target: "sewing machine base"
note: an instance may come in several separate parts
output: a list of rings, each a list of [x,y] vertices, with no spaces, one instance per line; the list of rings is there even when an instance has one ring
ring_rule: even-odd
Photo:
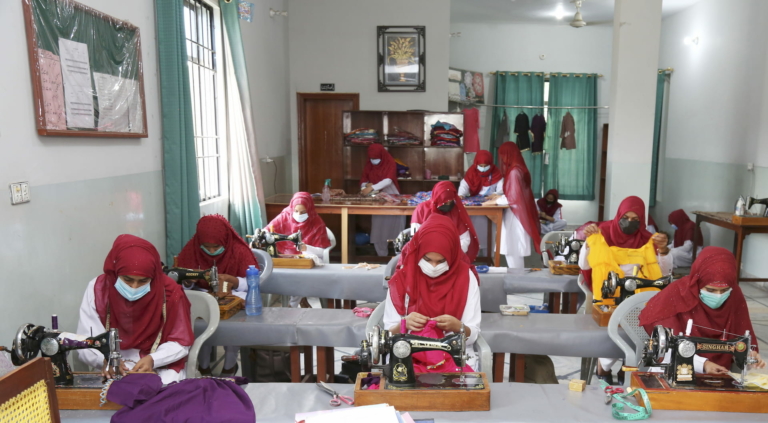
[[[104,385],[103,378],[100,373],[92,372],[74,372],[74,385],[65,387],[56,386],[56,393],[59,409],[64,410],[119,410],[123,406],[107,401],[102,408],[99,406],[101,401],[100,396]]]
[[[607,327],[613,312],[616,308],[613,306],[609,306],[610,308],[606,313],[600,309],[601,304],[593,304],[592,312],[592,316],[595,322],[601,327]]]
[[[219,305],[220,315],[220,320],[224,320],[228,319],[237,313],[245,307],[245,301],[239,297],[232,295],[220,299],[216,299]]]
[[[755,387],[747,387],[743,388],[733,385],[734,379],[727,375],[703,375],[697,379],[697,384],[692,386],[676,387],[671,387],[662,373],[650,372],[632,372],[631,377],[630,387],[645,389],[653,409],[728,412],[757,413],[768,413],[768,391]]]
[[[275,258],[272,259],[274,268],[281,268],[304,269],[310,269],[314,267],[314,261],[309,258],[300,258],[298,255],[294,258],[289,258],[285,257]]]
[[[379,390],[361,390],[361,379],[367,377],[367,373],[359,373],[355,386],[354,397],[356,406],[386,403],[400,410],[417,411],[490,411],[490,387],[485,373],[476,372],[474,373],[465,373],[465,377],[472,383],[467,387],[453,382],[460,377],[461,373],[433,373],[417,375],[417,387],[404,389],[389,387],[383,374]]]

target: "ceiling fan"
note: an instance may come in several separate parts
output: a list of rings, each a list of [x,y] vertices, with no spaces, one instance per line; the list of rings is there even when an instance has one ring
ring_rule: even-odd
[[[583,0],[572,0],[571,3],[574,3],[576,7],[576,12],[573,19],[570,23],[570,26],[577,28],[582,28],[588,24],[583,20],[582,15],[580,9],[582,5]]]

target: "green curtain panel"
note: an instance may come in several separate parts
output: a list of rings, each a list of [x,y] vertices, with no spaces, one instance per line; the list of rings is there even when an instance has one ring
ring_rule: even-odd
[[[553,188],[558,190],[561,200],[581,200],[592,201],[595,197],[596,146],[597,126],[596,118],[597,114],[596,109],[552,109],[552,107],[574,107],[597,106],[597,74],[552,73],[550,77],[547,128],[544,147],[549,154],[549,164],[546,168],[545,177],[545,192]],[[576,149],[561,148],[562,141],[561,137],[563,120],[568,112],[572,115],[575,129]]]
[[[238,13],[237,2],[220,0],[219,5],[221,9],[225,32],[227,80],[227,87],[229,150],[229,195],[230,199],[229,210],[229,221],[237,232],[242,236],[254,233],[255,228],[262,227],[262,209],[260,205],[264,203],[259,162],[256,152],[255,135],[253,127],[251,102],[247,71]]]
[[[166,221],[166,263],[173,263],[173,256],[178,254],[186,242],[194,235],[200,215],[199,198],[189,80],[183,16],[183,2],[175,0],[156,0],[156,20],[158,40],[163,138],[163,156]]]
[[[496,71],[495,100],[495,105],[526,106],[536,106],[540,108],[493,107],[491,135],[491,150],[497,163],[497,150],[499,146],[496,142],[497,134],[505,111],[506,111],[509,128],[509,140],[514,142],[516,138],[514,131],[515,119],[520,112],[526,114],[530,124],[533,117],[537,114],[543,114],[544,98],[544,76],[542,72],[518,72]],[[535,198],[541,197],[543,166],[543,154],[532,154],[530,150],[521,152],[532,177],[532,188]]]
[[[663,70],[659,70],[657,77],[655,115],[652,160],[650,192],[649,207],[654,207],[656,204],[656,197],[658,173],[659,152],[661,129],[664,95],[664,88],[666,76],[666,72]]]

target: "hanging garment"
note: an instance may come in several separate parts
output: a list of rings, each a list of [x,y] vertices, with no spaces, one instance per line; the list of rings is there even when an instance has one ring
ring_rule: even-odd
[[[586,239],[590,249],[588,260],[592,270],[592,276],[593,296],[595,300],[602,300],[601,290],[603,282],[610,271],[616,272],[622,279],[626,275],[619,265],[636,264],[639,269],[637,276],[644,279],[658,279],[662,277],[662,272],[658,263],[653,239],[649,239],[647,243],[638,249],[615,247],[610,247],[601,233],[596,233]],[[650,289],[654,288],[638,289],[637,293]]]
[[[463,109],[464,121],[464,153],[476,153],[480,150],[479,141],[479,133],[478,133],[480,124],[479,111],[477,108]]]
[[[505,142],[509,141],[509,123],[507,115],[506,110],[504,110],[502,118],[498,126],[496,136],[494,142],[494,146],[498,148]]]
[[[516,137],[516,143],[520,151],[525,151],[531,148],[530,136],[529,135],[530,125],[528,115],[522,112],[516,116],[515,123],[514,132],[517,136]]]
[[[546,129],[546,120],[542,115],[536,114],[532,120],[530,129],[533,134],[533,140],[531,149],[533,153],[541,153],[543,150],[544,141]]]
[[[571,150],[576,148],[575,129],[575,124],[573,116],[568,111],[563,118],[561,127],[561,131],[560,138],[562,139],[560,148],[562,149]]]

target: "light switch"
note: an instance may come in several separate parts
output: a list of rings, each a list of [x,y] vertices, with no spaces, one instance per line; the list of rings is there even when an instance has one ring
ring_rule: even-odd
[[[21,203],[30,202],[30,194],[28,182],[19,182],[17,183],[12,183],[9,185],[11,197],[11,204],[16,205]]]
[[[28,182],[22,182],[21,184],[21,188],[22,202],[29,202],[30,200],[30,191],[29,187]]]

